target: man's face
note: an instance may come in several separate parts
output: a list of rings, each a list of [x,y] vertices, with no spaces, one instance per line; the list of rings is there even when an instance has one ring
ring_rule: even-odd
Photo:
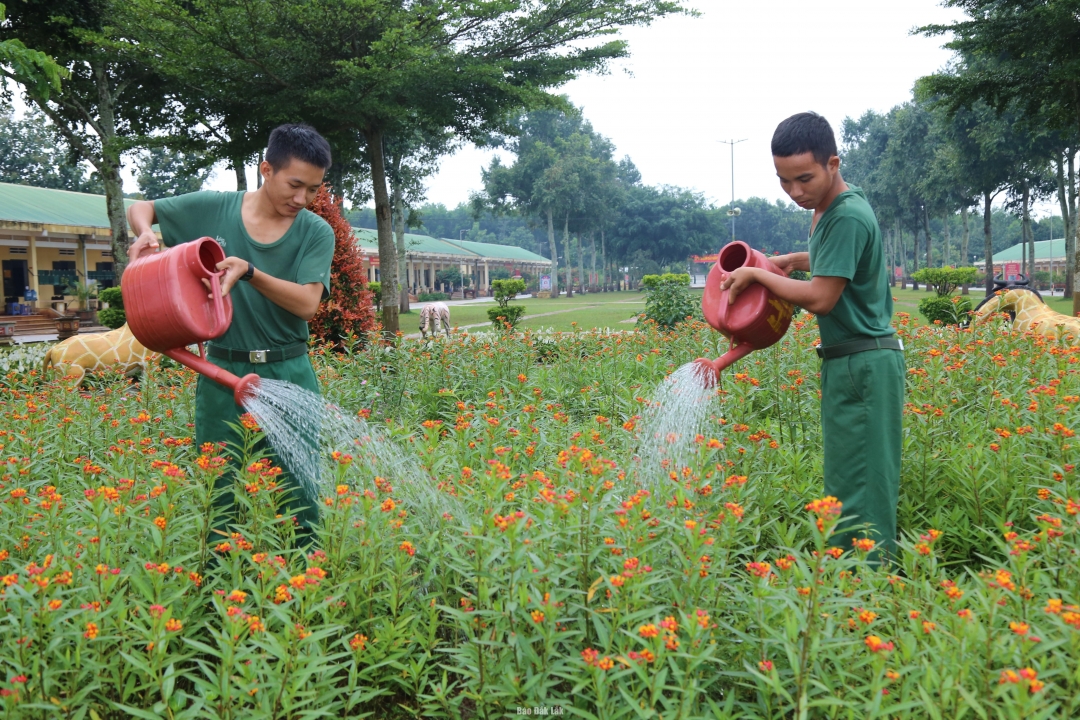
[[[312,201],[323,180],[325,173],[323,169],[294,158],[276,171],[266,160],[259,167],[264,179],[264,189],[277,212],[284,217],[294,217]]]
[[[821,166],[810,152],[786,157],[774,156],[774,165],[783,189],[795,203],[806,209],[815,209],[829,193],[839,168],[839,159],[836,155],[829,159],[827,166]]]

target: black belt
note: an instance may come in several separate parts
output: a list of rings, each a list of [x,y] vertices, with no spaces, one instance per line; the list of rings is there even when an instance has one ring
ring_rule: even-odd
[[[277,362],[307,354],[308,350],[307,343],[298,343],[287,347],[262,350],[240,350],[223,347],[211,344],[206,344],[206,353],[211,357],[254,364]]]
[[[841,357],[856,353],[877,349],[887,349],[903,351],[904,347],[901,339],[893,337],[884,338],[868,338],[851,341],[827,347],[815,346],[815,350],[820,358],[829,359]]]

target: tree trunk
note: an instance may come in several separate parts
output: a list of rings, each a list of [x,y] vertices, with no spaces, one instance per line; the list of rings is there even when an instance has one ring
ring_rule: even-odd
[[[994,270],[992,256],[993,255],[992,248],[991,205],[992,197],[989,192],[984,192],[984,210],[983,214],[984,228],[984,247],[985,269],[985,287],[986,295],[988,296],[993,293]]]
[[[553,220],[553,210],[547,209],[547,224],[549,248],[551,256],[551,295],[554,299],[559,297],[558,271],[559,267]]]
[[[949,223],[951,217],[949,214],[945,214],[942,219],[943,221],[943,266],[950,266],[951,244],[951,237]]]
[[[111,91],[109,78],[106,67],[102,64],[96,62],[92,67],[99,100],[99,121],[102,131],[101,142],[101,162],[97,164],[105,190],[107,214],[110,225],[110,243],[113,256],[114,269],[117,279],[121,276],[128,261],[129,236],[122,187],[120,151],[116,141],[116,126],[114,110],[114,98]]]
[[[1057,174],[1057,203],[1062,209],[1062,231],[1065,238],[1065,297],[1072,298],[1072,273],[1076,267],[1076,237],[1070,232],[1076,219],[1072,214],[1072,208],[1069,202],[1068,190],[1065,185],[1065,162],[1072,166],[1071,150],[1066,150],[1063,157],[1058,157],[1054,163]]]
[[[919,219],[917,214],[916,214],[913,237],[912,270],[912,276],[919,271],[919,244],[918,240],[919,232]],[[912,290],[919,290],[919,283],[912,278]]]
[[[233,158],[231,161],[235,174],[237,186],[237,191],[247,191],[248,187],[244,162],[243,158]]]
[[[1021,254],[1027,258],[1025,264],[1027,269],[1026,276],[1029,280],[1033,280],[1035,271],[1034,242],[1033,233],[1031,228],[1029,207],[1030,199],[1030,186],[1026,179],[1023,184],[1022,197],[1022,225],[1023,253]]]
[[[567,298],[573,297],[573,265],[568,226],[568,221],[569,213],[566,213],[564,220],[563,247],[566,261],[565,266],[565,282]]]
[[[377,229],[382,301],[382,320],[384,334],[389,338],[395,337],[400,327],[399,323],[398,268],[397,255],[393,234],[391,211],[384,160],[383,133],[378,129],[368,129],[365,133],[371,170]]]
[[[965,205],[961,210],[962,227],[961,254],[960,266],[967,266],[968,261],[970,236],[969,227],[969,208]],[[962,288],[962,295],[969,295],[969,285],[965,283]]]
[[[897,241],[897,246],[899,261],[901,268],[901,281],[900,285],[901,289],[906,289],[908,278],[906,252],[904,244],[902,228],[899,220],[896,220],[895,225]]]
[[[929,269],[933,266],[932,259],[932,238],[929,225],[928,214],[924,205],[922,209],[924,231],[926,239],[926,262],[925,267]]]
[[[581,293],[583,294],[587,293],[587,283],[584,270],[584,248],[581,239],[580,233],[576,233],[576,242],[578,258],[579,272],[579,278]]]
[[[591,259],[591,272],[590,285],[596,286],[600,285],[597,273],[597,250],[595,240],[595,234],[590,231]]]
[[[602,227],[601,232],[601,251],[602,265],[604,276],[602,283],[601,283],[605,291],[609,290],[610,276],[608,262],[606,256],[606,244],[605,231]]]
[[[399,295],[399,313],[409,313],[409,290],[410,283],[407,274],[407,266],[405,232],[405,210],[400,182],[392,183],[394,232],[396,244],[396,255],[398,263],[398,273],[400,290]],[[394,177],[399,177],[398,168],[395,167]],[[400,159],[395,157],[395,165],[400,165]]]

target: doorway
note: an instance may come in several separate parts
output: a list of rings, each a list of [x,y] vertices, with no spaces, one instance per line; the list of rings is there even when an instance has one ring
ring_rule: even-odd
[[[28,260],[17,260],[7,259],[2,261],[3,291],[4,303],[16,303],[28,285]]]

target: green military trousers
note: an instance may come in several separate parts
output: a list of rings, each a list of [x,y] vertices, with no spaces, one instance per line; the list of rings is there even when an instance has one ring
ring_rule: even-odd
[[[871,560],[882,560],[883,556],[894,557],[897,532],[897,512],[902,446],[902,421],[906,369],[902,351],[887,349],[875,349],[823,360],[821,372],[821,403],[824,455],[824,488],[826,496],[835,496],[842,504],[842,519],[830,543],[850,552],[854,538],[869,537],[878,543]]]
[[[244,408],[236,404],[231,390],[206,377],[199,376],[196,391],[195,428],[196,442],[199,446],[206,442],[227,442],[232,449],[239,449],[241,440],[239,433],[227,423],[238,424]],[[316,393],[320,392],[317,379],[308,356],[304,355],[276,362],[255,364],[210,357],[211,362],[240,377],[255,372],[262,378],[284,380]],[[301,484],[292,479],[288,468],[270,448],[260,445],[257,450],[267,449],[272,463],[284,471],[278,478],[279,486],[286,488],[285,497],[281,500],[280,512],[296,517],[298,538],[304,545],[313,538],[314,527],[318,521],[318,498],[306,494]],[[226,539],[222,534],[237,515],[234,484],[239,468],[233,461],[230,470],[217,479],[216,490],[221,491],[215,503],[219,515],[210,533],[210,543]]]

